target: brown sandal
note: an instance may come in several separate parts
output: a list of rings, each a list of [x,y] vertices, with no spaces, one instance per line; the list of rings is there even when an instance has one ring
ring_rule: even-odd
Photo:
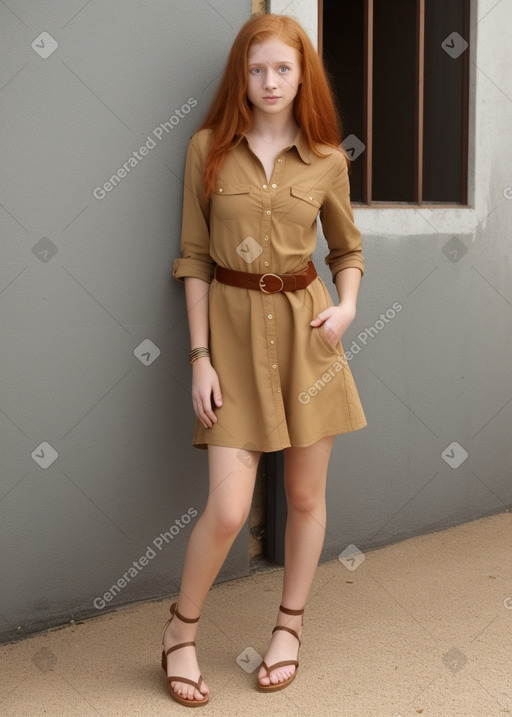
[[[172,698],[182,705],[190,707],[202,706],[208,703],[209,699],[208,695],[202,700],[191,699],[193,700],[184,699],[175,692],[171,685],[173,681],[183,682],[194,686],[197,690],[203,694],[200,688],[201,683],[204,682],[201,674],[197,682],[190,679],[178,676],[171,676],[167,677],[167,684],[168,690]],[[170,609],[171,617],[164,626],[164,632],[175,616],[184,623],[195,623],[199,621],[200,617],[192,619],[186,618],[179,613],[178,608],[178,602],[172,604]],[[195,646],[195,641],[182,643],[170,648],[166,651],[162,650],[162,667],[167,673],[167,655],[176,650],[189,646]]]
[[[287,679],[277,684],[269,683],[269,685],[262,685],[258,677],[258,690],[265,692],[273,692],[284,689],[292,683],[295,678],[299,665],[298,660],[290,660],[288,661],[282,661],[269,666],[268,667],[264,661],[261,664],[267,672],[267,675],[270,679],[270,673],[275,669],[279,667],[295,665],[296,669],[294,673]],[[292,629],[285,626],[278,625],[273,629],[272,634],[278,630],[283,630],[288,632],[298,639],[300,650],[301,641],[297,632]],[[304,613],[304,609],[300,610],[294,610],[288,609],[280,605],[279,610],[284,613],[290,615],[301,615]]]

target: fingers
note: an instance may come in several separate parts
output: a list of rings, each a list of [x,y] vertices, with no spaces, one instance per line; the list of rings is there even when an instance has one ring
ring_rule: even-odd
[[[329,321],[327,320],[320,329],[325,331],[326,336],[330,343],[334,346],[337,344],[341,337],[337,333],[331,326]]]
[[[207,394],[201,395],[193,398],[193,405],[197,417],[205,428],[211,428],[213,424],[218,420],[213,410],[211,403],[211,393]]]
[[[212,395],[214,404],[218,407],[222,406],[222,396],[220,388],[220,384],[217,376],[216,375],[212,385]]]
[[[341,339],[349,325],[351,324],[355,314],[353,309],[339,305],[335,307],[332,306],[319,313],[310,323],[310,325],[319,329],[323,328],[328,339],[333,346],[337,344]]]
[[[310,325],[314,326],[318,326],[322,324],[330,315],[330,312],[328,308],[317,315],[310,323]]]
[[[205,428],[211,428],[218,420],[213,407],[222,407],[222,397],[218,380],[209,387],[205,390],[198,391],[198,393],[193,395],[193,404],[196,415]]]
[[[318,314],[310,323],[310,325],[324,331],[328,340],[333,346],[337,344],[340,339],[340,336],[338,336],[336,328],[332,326],[331,319],[333,307],[329,307]]]

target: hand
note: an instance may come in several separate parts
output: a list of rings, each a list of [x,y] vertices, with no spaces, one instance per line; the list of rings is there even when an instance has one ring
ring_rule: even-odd
[[[352,322],[355,316],[356,310],[355,305],[348,303],[341,303],[338,305],[329,307],[317,315],[310,323],[310,325],[324,331],[330,343],[334,346],[338,343],[348,327]]]
[[[217,422],[217,418],[212,407],[212,400],[216,407],[222,407],[222,398],[219,381],[217,373],[211,364],[210,359],[206,357],[202,357],[193,362],[192,393],[192,400],[195,413],[197,417],[205,428],[211,428],[213,424]]]

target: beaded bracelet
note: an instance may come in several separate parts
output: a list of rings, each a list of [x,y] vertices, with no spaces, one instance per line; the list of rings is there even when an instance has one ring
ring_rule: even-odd
[[[189,354],[189,361],[191,364],[196,360],[203,357],[210,357],[210,353],[208,348],[204,347],[197,347],[199,348],[192,349]]]

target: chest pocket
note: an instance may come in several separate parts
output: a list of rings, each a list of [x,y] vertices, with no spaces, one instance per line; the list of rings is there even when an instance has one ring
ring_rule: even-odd
[[[291,200],[291,210],[289,214],[290,219],[298,224],[307,225],[313,224],[321,207],[323,198],[323,192],[306,188],[308,187],[294,185],[290,188]]]
[[[211,209],[215,216],[221,219],[241,218],[247,213],[250,205],[249,200],[251,189],[250,185],[218,181],[215,191],[211,194]]]

